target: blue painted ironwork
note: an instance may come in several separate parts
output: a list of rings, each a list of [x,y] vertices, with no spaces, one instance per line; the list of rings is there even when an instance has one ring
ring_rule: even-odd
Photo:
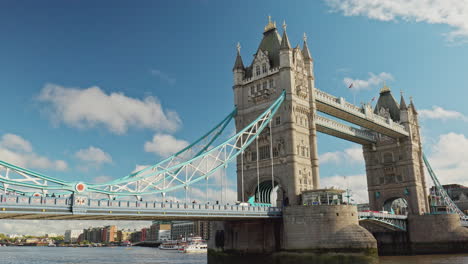
[[[424,154],[423,155],[423,159],[430,176],[433,181],[436,188],[439,193],[442,197],[445,204],[449,210],[450,213],[454,213],[458,215],[459,215],[461,221],[468,221],[468,216],[463,213],[453,201],[449,196],[443,187],[434,171],[433,171],[431,166],[428,160]]]
[[[217,146],[212,146],[220,136],[236,114],[236,110],[232,111],[229,115],[206,134],[187,147],[168,158],[152,166],[118,179],[102,184],[98,184],[64,181],[5,162],[0,160],[0,183],[5,191],[31,195],[39,193],[45,195],[52,190],[56,195],[85,193],[104,194],[110,198],[126,196],[137,196],[160,193],[162,194],[188,187],[202,180],[207,179],[218,170],[225,167],[252,143],[269,123],[286,97],[284,90],[277,99],[258,117],[242,130]]]

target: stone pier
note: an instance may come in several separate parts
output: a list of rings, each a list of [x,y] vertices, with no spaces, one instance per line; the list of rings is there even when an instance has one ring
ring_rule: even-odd
[[[464,253],[468,252],[468,229],[462,226],[458,215],[454,214],[439,214],[437,215],[409,215],[408,220],[408,233],[411,244],[411,250],[413,254],[424,254],[447,253]]]
[[[282,219],[216,222],[212,227],[213,238],[209,244],[209,254],[214,255],[224,254],[237,255],[247,255],[264,254],[268,255],[283,254],[295,254],[296,257],[305,256],[309,257],[313,254],[318,255],[325,253],[336,253],[366,256],[371,255],[376,255],[377,249],[377,244],[375,239],[369,231],[359,225],[356,207],[347,205],[323,205],[319,206],[289,206],[284,208]]]

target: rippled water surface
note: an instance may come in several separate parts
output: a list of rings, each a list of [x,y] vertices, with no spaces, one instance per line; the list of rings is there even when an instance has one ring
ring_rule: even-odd
[[[207,258],[206,254],[184,254],[171,251],[164,251],[154,248],[143,248],[137,247],[127,248],[123,247],[107,248],[70,248],[24,247],[0,247],[0,264],[53,264],[51,263],[76,264],[82,263],[91,264],[164,264],[203,264],[207,263]],[[468,263],[468,254],[464,255],[430,255],[381,257],[367,263],[371,264],[463,264]],[[349,261],[337,260],[326,259],[311,262],[310,264],[335,264],[350,263]],[[241,258],[234,262],[241,264],[262,264],[262,260],[257,259],[253,262],[249,260]],[[287,260],[283,263],[294,263],[294,260],[288,261]],[[266,261],[263,263],[271,263],[271,261]]]
[[[61,247],[52,248],[44,247],[0,247],[0,264],[50,264],[54,263],[73,264],[83,263],[90,264],[119,264],[123,263],[130,264],[176,264],[207,263],[207,259],[206,254],[185,254],[174,251],[166,251],[155,248],[151,248],[133,247],[129,248],[125,247],[103,248],[83,248]]]

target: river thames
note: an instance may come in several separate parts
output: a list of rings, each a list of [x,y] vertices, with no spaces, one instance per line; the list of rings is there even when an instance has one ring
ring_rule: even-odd
[[[164,251],[154,248],[143,248],[137,247],[127,248],[123,247],[107,248],[79,248],[59,247],[55,248],[39,247],[0,247],[0,264],[53,264],[57,263],[70,264],[132,264],[203,264],[207,263],[207,258],[206,254],[183,254],[172,251]],[[463,254],[459,255],[430,255],[381,257],[367,263],[392,264],[457,264],[468,263],[468,254]],[[309,264],[337,264],[354,263],[346,261],[323,259]],[[261,260],[257,260],[251,264],[261,264]],[[250,264],[248,260],[241,264]],[[289,263],[293,264],[295,263],[292,259]]]

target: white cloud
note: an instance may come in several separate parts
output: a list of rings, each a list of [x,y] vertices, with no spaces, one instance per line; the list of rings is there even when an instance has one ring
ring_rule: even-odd
[[[75,155],[79,160],[95,165],[100,165],[106,163],[112,163],[112,160],[111,155],[105,152],[101,149],[93,146],[88,147],[90,148],[85,149],[81,149],[76,152]]]
[[[93,182],[97,184],[105,183],[110,181],[114,179],[113,178],[109,176],[103,175],[99,176],[98,176],[93,179]]]
[[[62,122],[70,126],[80,128],[91,128],[102,124],[112,132],[118,134],[123,134],[131,127],[151,129],[157,131],[162,131],[173,132],[180,126],[181,122],[177,113],[169,110],[163,110],[162,106],[155,97],[149,96],[141,100],[125,96],[123,93],[113,93],[107,94],[98,87],[94,86],[86,89],[68,88],[53,84],[47,84],[41,91],[38,100],[46,104],[49,115],[53,122],[59,123]]]
[[[424,109],[418,111],[418,113],[421,118],[432,119],[436,119],[445,121],[448,120],[461,120],[467,122],[468,122],[468,117],[459,112],[450,110],[443,109],[443,108],[438,106],[434,106],[433,105],[432,110]]]
[[[392,80],[394,79],[392,75],[390,73],[382,72],[378,74],[377,75],[371,72],[369,72],[369,78],[366,80],[357,79],[353,79],[349,77],[345,77],[343,80],[344,84],[349,87],[352,83],[352,88],[350,89],[357,90],[368,90],[379,85],[382,85],[383,81]]]
[[[6,148],[11,149],[16,149],[16,150],[28,152],[32,152],[32,147],[31,143],[19,136],[14,134],[4,134],[0,142],[0,145]]]
[[[145,142],[144,147],[145,152],[152,152],[162,157],[166,157],[171,155],[184,148],[189,145],[188,141],[176,139],[174,136],[165,134],[155,134],[152,141]]]
[[[132,173],[137,172],[153,165],[142,165],[138,164],[134,167],[136,168],[132,171]]]
[[[454,41],[459,39],[463,40],[467,40],[468,34],[468,0],[440,0],[438,1],[430,0],[339,0],[324,0],[334,11],[341,12],[346,16],[365,16],[371,19],[386,21],[397,21],[401,19],[405,21],[424,22],[431,24],[445,24],[450,26],[454,29],[447,36],[449,41]]]
[[[62,160],[51,160],[46,157],[38,155],[34,151],[31,143],[20,136],[13,134],[4,134],[0,140],[0,159],[7,162],[21,167],[39,169],[51,169],[61,171],[67,170],[68,166],[66,162]]]
[[[321,183],[320,181],[321,188],[328,188],[333,187],[339,189],[344,189],[342,190],[350,189],[351,195],[351,199],[353,199],[355,203],[368,203],[367,179],[365,174],[361,175],[356,175],[342,176],[338,175],[329,177],[321,177]]]
[[[344,150],[345,151],[327,152],[320,155],[319,156],[319,161],[321,164],[332,163],[338,164],[345,163],[364,163],[363,152],[361,147],[352,147]]]
[[[468,167],[468,161],[466,157],[468,157],[468,139],[464,134],[449,133],[440,136],[438,140],[433,147],[431,153],[428,158],[431,165],[434,171],[442,184],[448,184],[455,183],[468,186],[468,179],[467,175]],[[432,182],[428,182],[428,187],[432,186]]]
[[[176,79],[171,77],[167,74],[157,69],[151,69],[150,72],[152,75],[157,77],[171,85],[174,85],[176,83]]]
[[[198,202],[205,203],[207,202],[214,203],[217,201],[225,203],[229,203],[231,204],[237,201],[237,190],[236,190],[232,188],[225,188],[222,194],[220,190],[220,189],[211,188],[205,189],[207,188],[198,188],[194,187],[190,188],[190,195],[191,193],[190,199]]]

